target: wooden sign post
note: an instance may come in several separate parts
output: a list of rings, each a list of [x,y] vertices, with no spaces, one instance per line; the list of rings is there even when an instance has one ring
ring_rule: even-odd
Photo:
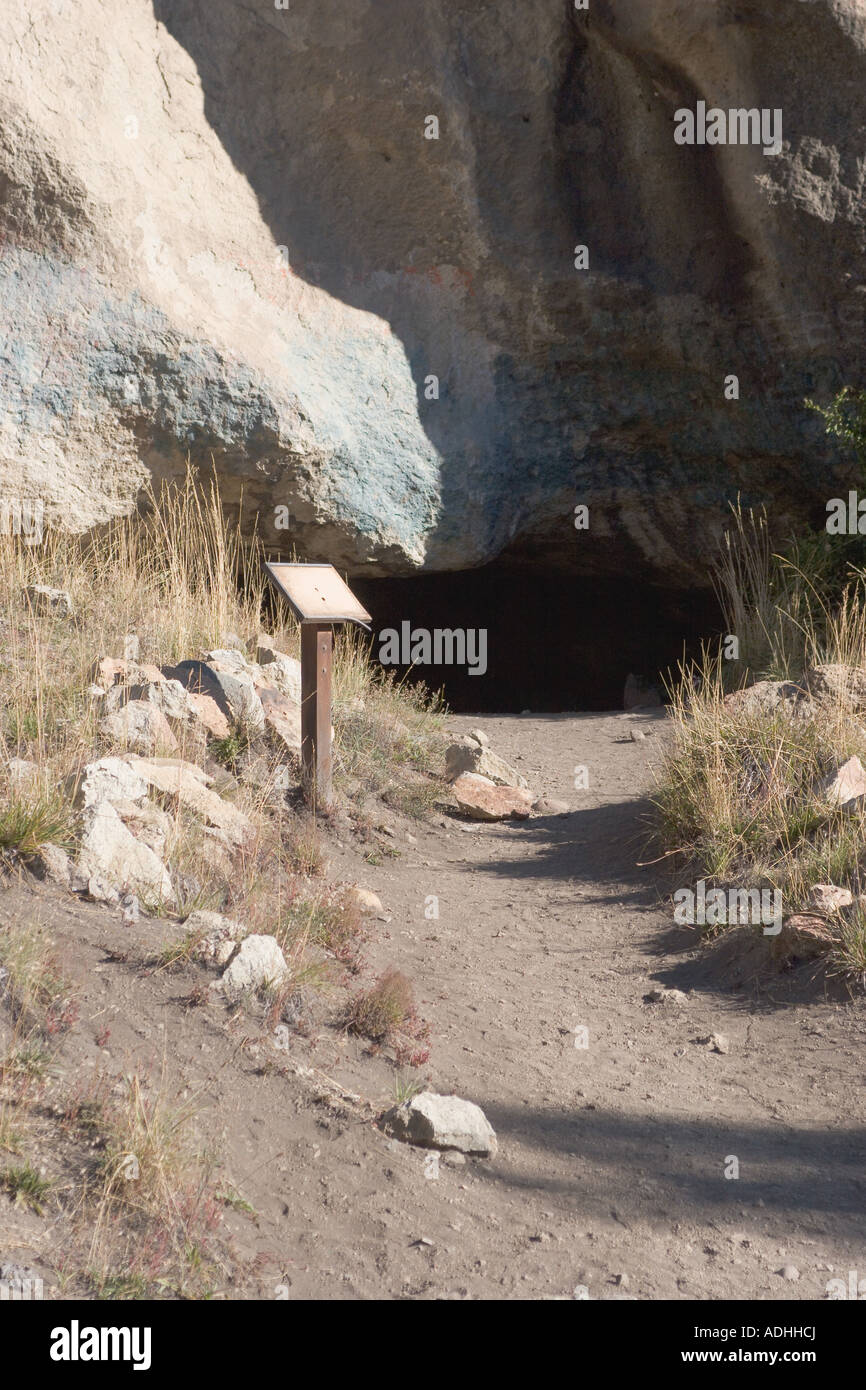
[[[301,743],[302,773],[305,793],[312,808],[327,807],[332,802],[332,757],[331,736],[333,625],[351,620],[366,627],[370,617],[331,565],[267,563],[265,568],[271,582],[288,603],[301,625]]]
[[[333,630],[330,626],[304,622],[301,631],[301,748],[304,784],[312,792],[311,801],[327,807],[332,798],[332,766],[331,729]]]

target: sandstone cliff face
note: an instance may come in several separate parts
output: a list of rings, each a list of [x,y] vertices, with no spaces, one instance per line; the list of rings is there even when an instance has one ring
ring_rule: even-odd
[[[502,553],[599,575],[631,572],[675,584],[699,579],[730,497],[770,501],[776,523],[818,509],[848,478],[800,401],[860,379],[866,304],[866,12],[858,0],[591,0],[586,14],[567,0],[424,0],[294,0],[282,11],[270,0],[81,0],[6,0],[7,44],[0,74],[0,492],[44,499],[49,519],[79,529],[132,507],[143,481],[213,457],[230,502],[242,492],[266,539],[368,575],[475,566]],[[710,106],[782,108],[785,141],[774,158],[751,146],[677,147],[673,112],[702,100]],[[590,505],[590,531],[575,532],[571,513],[578,502]],[[741,400],[724,400],[727,374],[739,375]],[[574,269],[575,245],[589,247],[590,271]],[[275,507],[289,508],[291,531],[275,530]],[[439,140],[423,138],[428,115],[440,120]],[[439,399],[427,399],[429,376],[439,377]]]

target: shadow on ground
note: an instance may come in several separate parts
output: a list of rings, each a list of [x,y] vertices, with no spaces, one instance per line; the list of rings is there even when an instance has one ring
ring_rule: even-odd
[[[586,1107],[574,1111],[507,1107],[489,1103],[484,1107],[507,1156],[517,1145],[575,1160],[573,1177],[528,1178],[500,1163],[484,1170],[484,1181],[504,1184],[518,1191],[535,1190],[577,1199],[588,1216],[610,1216],[613,1210],[622,1222],[667,1218],[704,1224],[716,1215],[735,1210],[740,1220],[744,1209],[756,1218],[774,1213],[802,1223],[805,1213],[814,1218],[818,1230],[824,1217],[844,1217],[849,1240],[866,1240],[866,1129],[850,1126],[831,1131],[718,1119],[681,1120]],[[724,1178],[728,1156],[736,1156],[740,1166],[738,1180]]]

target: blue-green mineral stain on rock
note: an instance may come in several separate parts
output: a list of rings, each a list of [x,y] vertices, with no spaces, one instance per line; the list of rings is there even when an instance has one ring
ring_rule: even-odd
[[[206,342],[181,337],[163,314],[136,293],[118,299],[94,274],[32,252],[5,249],[0,259],[0,284],[6,328],[0,361],[1,465],[4,488],[44,496],[47,517],[58,525],[84,526],[130,508],[148,475],[158,478],[181,472],[187,457],[209,468],[213,458],[227,504],[243,496],[246,516],[259,512],[259,529],[268,539],[316,549],[316,532],[336,560],[373,560],[381,552],[406,570],[423,558],[423,537],[436,515],[438,459],[414,416],[414,388],[400,344],[392,343],[394,376],[387,382],[364,381],[364,343],[350,344],[343,357],[328,365],[288,341],[268,374]],[[376,394],[393,394],[402,373],[407,400],[401,439],[392,411],[375,415]],[[275,507],[287,507],[293,527],[281,536],[274,529]]]

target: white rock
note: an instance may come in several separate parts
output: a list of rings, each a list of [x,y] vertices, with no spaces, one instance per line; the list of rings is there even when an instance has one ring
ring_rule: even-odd
[[[288,973],[288,967],[277,940],[272,936],[255,934],[246,937],[237,948],[219,982],[222,989],[228,996],[234,997],[244,992],[280,983]]]
[[[379,897],[370,890],[354,886],[348,890],[346,895],[348,899],[354,902],[360,910],[362,915],[376,915],[383,912],[383,905]]]
[[[6,770],[10,784],[16,788],[21,789],[26,787],[38,779],[39,773],[39,767],[34,761],[13,757],[9,762]]]
[[[242,924],[219,913],[200,909],[187,917],[184,923],[185,931],[198,939],[192,952],[193,958],[209,964],[224,965],[232,958],[237,942],[244,937],[245,929]]]
[[[99,731],[102,736],[141,754],[151,754],[156,752],[171,753],[178,751],[177,740],[163,712],[155,705],[143,700],[133,700],[125,704],[118,710],[105,716],[99,723]]]
[[[147,795],[148,785],[144,778],[132,768],[127,760],[117,757],[106,757],[85,766],[74,794],[74,802],[77,807],[87,807],[103,801],[112,802],[116,800],[138,801]]]
[[[83,833],[77,867],[80,873],[146,898],[156,898],[164,902],[173,902],[174,893],[168,871],[152,849],[135,838],[124,824],[114,807],[107,800],[88,805],[83,814]]]
[[[497,785],[510,787],[527,788],[528,784],[525,778],[514,768],[487,747],[483,746],[472,737],[467,737],[449,746],[446,752],[446,777],[452,783],[465,773],[483,777]]]
[[[69,857],[65,850],[55,844],[44,844],[40,849],[34,861],[34,866],[39,876],[62,887],[69,887],[71,866]]]
[[[25,587],[24,593],[36,614],[42,616],[49,614],[57,616],[71,616],[73,612],[73,606],[71,596],[68,591],[41,584],[36,584]]]
[[[844,807],[855,801],[860,797],[866,795],[866,773],[859,758],[855,754],[839,767],[833,775],[826,779],[822,786],[822,792],[827,802],[832,806]]]
[[[241,844],[253,834],[252,822],[235,806],[224,800],[207,785],[213,780],[194,764],[178,759],[130,758],[130,766],[144,781],[146,786],[150,786],[177,800],[223,833],[232,844]]]
[[[834,913],[844,908],[851,906],[853,902],[853,895],[849,890],[839,886],[826,884],[816,884],[809,889],[809,901],[811,906],[824,913]]]
[[[480,746],[485,747],[489,745],[489,739],[486,733],[480,729],[470,730],[469,737],[479,744]]]
[[[480,1107],[455,1095],[443,1096],[427,1091],[390,1110],[385,1118],[388,1128],[402,1141],[429,1148],[451,1149],[470,1154],[494,1155],[498,1149],[496,1135]]]

